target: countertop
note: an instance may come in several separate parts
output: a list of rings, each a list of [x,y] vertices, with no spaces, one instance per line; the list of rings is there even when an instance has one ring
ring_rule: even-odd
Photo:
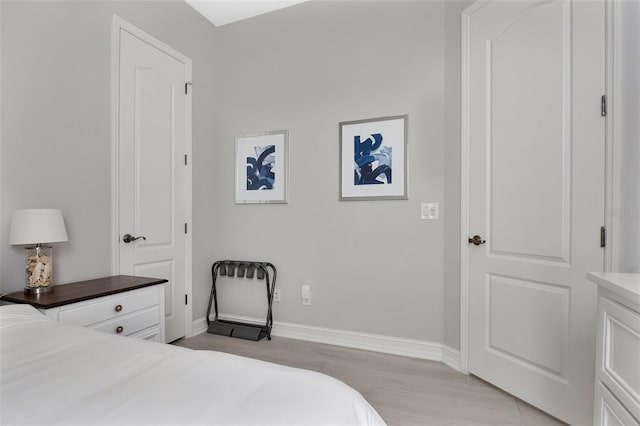
[[[587,272],[587,278],[594,283],[638,304],[640,304],[640,274],[634,273],[595,272]]]

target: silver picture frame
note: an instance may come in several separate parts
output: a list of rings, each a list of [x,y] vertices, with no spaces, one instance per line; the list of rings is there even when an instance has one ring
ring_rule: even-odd
[[[340,145],[339,166],[339,201],[403,200],[408,200],[407,169],[408,122],[408,114],[341,122],[339,124],[339,141]]]
[[[235,136],[235,204],[280,204],[287,203],[288,195],[289,166],[288,153],[289,135],[288,130],[271,131],[240,134]]]

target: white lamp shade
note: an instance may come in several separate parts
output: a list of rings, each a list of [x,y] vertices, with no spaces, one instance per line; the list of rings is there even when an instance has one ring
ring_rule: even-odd
[[[61,210],[55,209],[22,209],[14,211],[12,217],[9,241],[11,245],[48,243],[68,241],[68,238]]]

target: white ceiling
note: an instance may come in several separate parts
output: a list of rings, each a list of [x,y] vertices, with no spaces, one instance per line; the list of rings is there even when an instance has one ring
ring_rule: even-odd
[[[184,0],[191,6],[215,25],[220,26],[291,6],[308,0]]]

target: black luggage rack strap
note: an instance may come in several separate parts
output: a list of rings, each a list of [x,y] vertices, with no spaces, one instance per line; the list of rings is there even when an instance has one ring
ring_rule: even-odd
[[[272,310],[273,295],[277,274],[275,266],[268,262],[229,260],[215,261],[212,266],[212,287],[206,316],[209,333],[223,335],[257,341],[265,337],[271,341],[271,331],[273,323]],[[254,271],[257,279],[265,279],[268,309],[265,325],[219,319],[216,282],[218,276],[254,278]],[[212,322],[210,318],[212,305],[216,314]]]

